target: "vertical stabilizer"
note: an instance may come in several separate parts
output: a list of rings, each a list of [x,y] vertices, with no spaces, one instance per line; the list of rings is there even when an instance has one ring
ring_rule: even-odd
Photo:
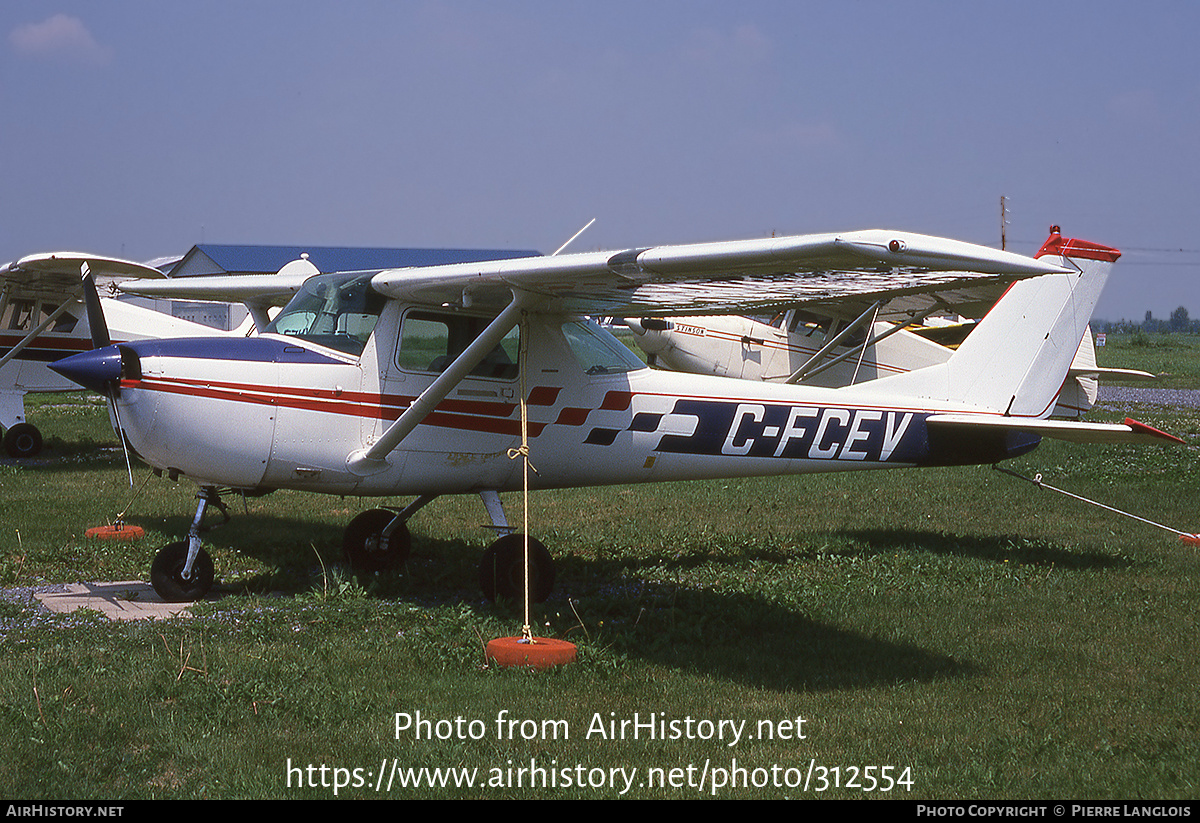
[[[1052,411],[1110,270],[1121,253],[1115,249],[1084,241],[1066,239],[1056,226],[1036,257],[1057,257],[1069,273],[1043,275],[1014,283],[946,363],[876,382],[880,390],[910,392],[927,400],[969,405],[983,411],[1021,417],[1045,418]]]

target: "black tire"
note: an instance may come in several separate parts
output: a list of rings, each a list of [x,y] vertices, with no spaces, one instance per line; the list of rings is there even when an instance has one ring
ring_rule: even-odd
[[[10,457],[18,459],[33,457],[41,451],[43,446],[43,439],[39,430],[33,425],[26,423],[19,423],[6,430],[3,440],[4,450]]]
[[[349,523],[344,533],[343,546],[344,556],[353,570],[364,572],[377,572],[396,568],[403,564],[411,550],[411,535],[405,523],[400,524],[389,540],[386,547],[380,545],[383,530],[397,516],[394,512],[384,509],[373,509],[360,514]]]
[[[485,551],[480,564],[480,584],[485,597],[492,601],[507,600],[524,603],[524,535],[514,533],[497,539]],[[529,537],[531,603],[540,603],[546,600],[553,589],[555,578],[554,562],[547,548],[534,538]]]
[[[203,548],[199,550],[189,579],[184,580],[181,574],[187,559],[188,549],[187,540],[167,545],[157,553],[151,567],[151,583],[156,592],[167,602],[192,602],[203,598],[212,587],[214,576],[214,568],[211,558]]]

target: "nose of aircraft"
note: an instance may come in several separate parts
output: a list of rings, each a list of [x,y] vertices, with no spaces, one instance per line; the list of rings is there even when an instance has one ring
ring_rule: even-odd
[[[121,378],[122,360],[119,348],[115,344],[83,352],[57,361],[48,365],[52,370],[86,388],[102,393],[107,393],[108,387]]]
[[[624,318],[623,322],[635,335],[635,341],[640,348],[648,354],[659,354],[667,345],[667,340],[662,333],[672,328],[670,323],[659,318]]]

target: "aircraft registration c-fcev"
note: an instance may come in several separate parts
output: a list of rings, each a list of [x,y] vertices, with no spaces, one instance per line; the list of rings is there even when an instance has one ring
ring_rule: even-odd
[[[55,371],[110,397],[114,424],[141,459],[156,470],[197,483],[199,503],[186,538],[160,549],[151,568],[152,585],[167,600],[202,598],[213,583],[214,565],[199,541],[205,510],[225,490],[249,494],[284,488],[340,495],[416,497],[403,509],[372,509],[353,519],[345,530],[344,553],[356,569],[383,569],[402,561],[411,546],[407,520],[439,494],[479,494],[501,536],[484,554],[479,579],[487,596],[526,596],[522,537],[511,533],[498,493],[522,488],[521,445],[538,471],[529,480],[533,489],[867,469],[986,464],[1027,453],[1046,436],[1081,442],[1181,443],[1141,423],[1101,424],[1048,419],[1118,250],[1064,237],[1055,229],[1035,258],[947,239],[875,230],[314,275],[257,338],[148,340],[106,345],[53,364]],[[848,386],[816,387],[650,369],[588,316],[648,317],[765,312],[779,306],[819,306],[861,311],[876,303],[905,310],[942,292],[985,283],[1008,283],[1007,291],[958,349],[941,363]],[[265,276],[126,283],[123,290],[151,296],[240,301],[272,280]],[[554,569],[546,548],[530,537],[529,599],[543,601],[553,584]],[[93,328],[104,326],[95,300]]]

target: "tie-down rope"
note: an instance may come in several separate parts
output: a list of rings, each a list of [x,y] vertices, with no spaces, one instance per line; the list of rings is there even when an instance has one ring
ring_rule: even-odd
[[[510,459],[523,458],[523,568],[524,582],[522,642],[534,643],[531,625],[531,604],[529,556],[529,473],[530,469],[536,472],[529,459],[528,421],[526,395],[526,363],[528,331],[526,325],[527,313],[523,312],[519,328],[519,351],[518,360],[521,424],[521,446],[517,448],[510,448],[507,453]]]
[[[1151,525],[1179,536],[1181,540],[1194,544],[1200,544],[1200,535],[1188,533],[1167,526],[1148,519],[1052,486],[1043,481],[1041,473],[1037,473],[1034,478],[1029,478],[1009,469],[993,464],[993,468],[1000,472],[1031,483],[1040,488],[1048,489],[1117,514]]]

